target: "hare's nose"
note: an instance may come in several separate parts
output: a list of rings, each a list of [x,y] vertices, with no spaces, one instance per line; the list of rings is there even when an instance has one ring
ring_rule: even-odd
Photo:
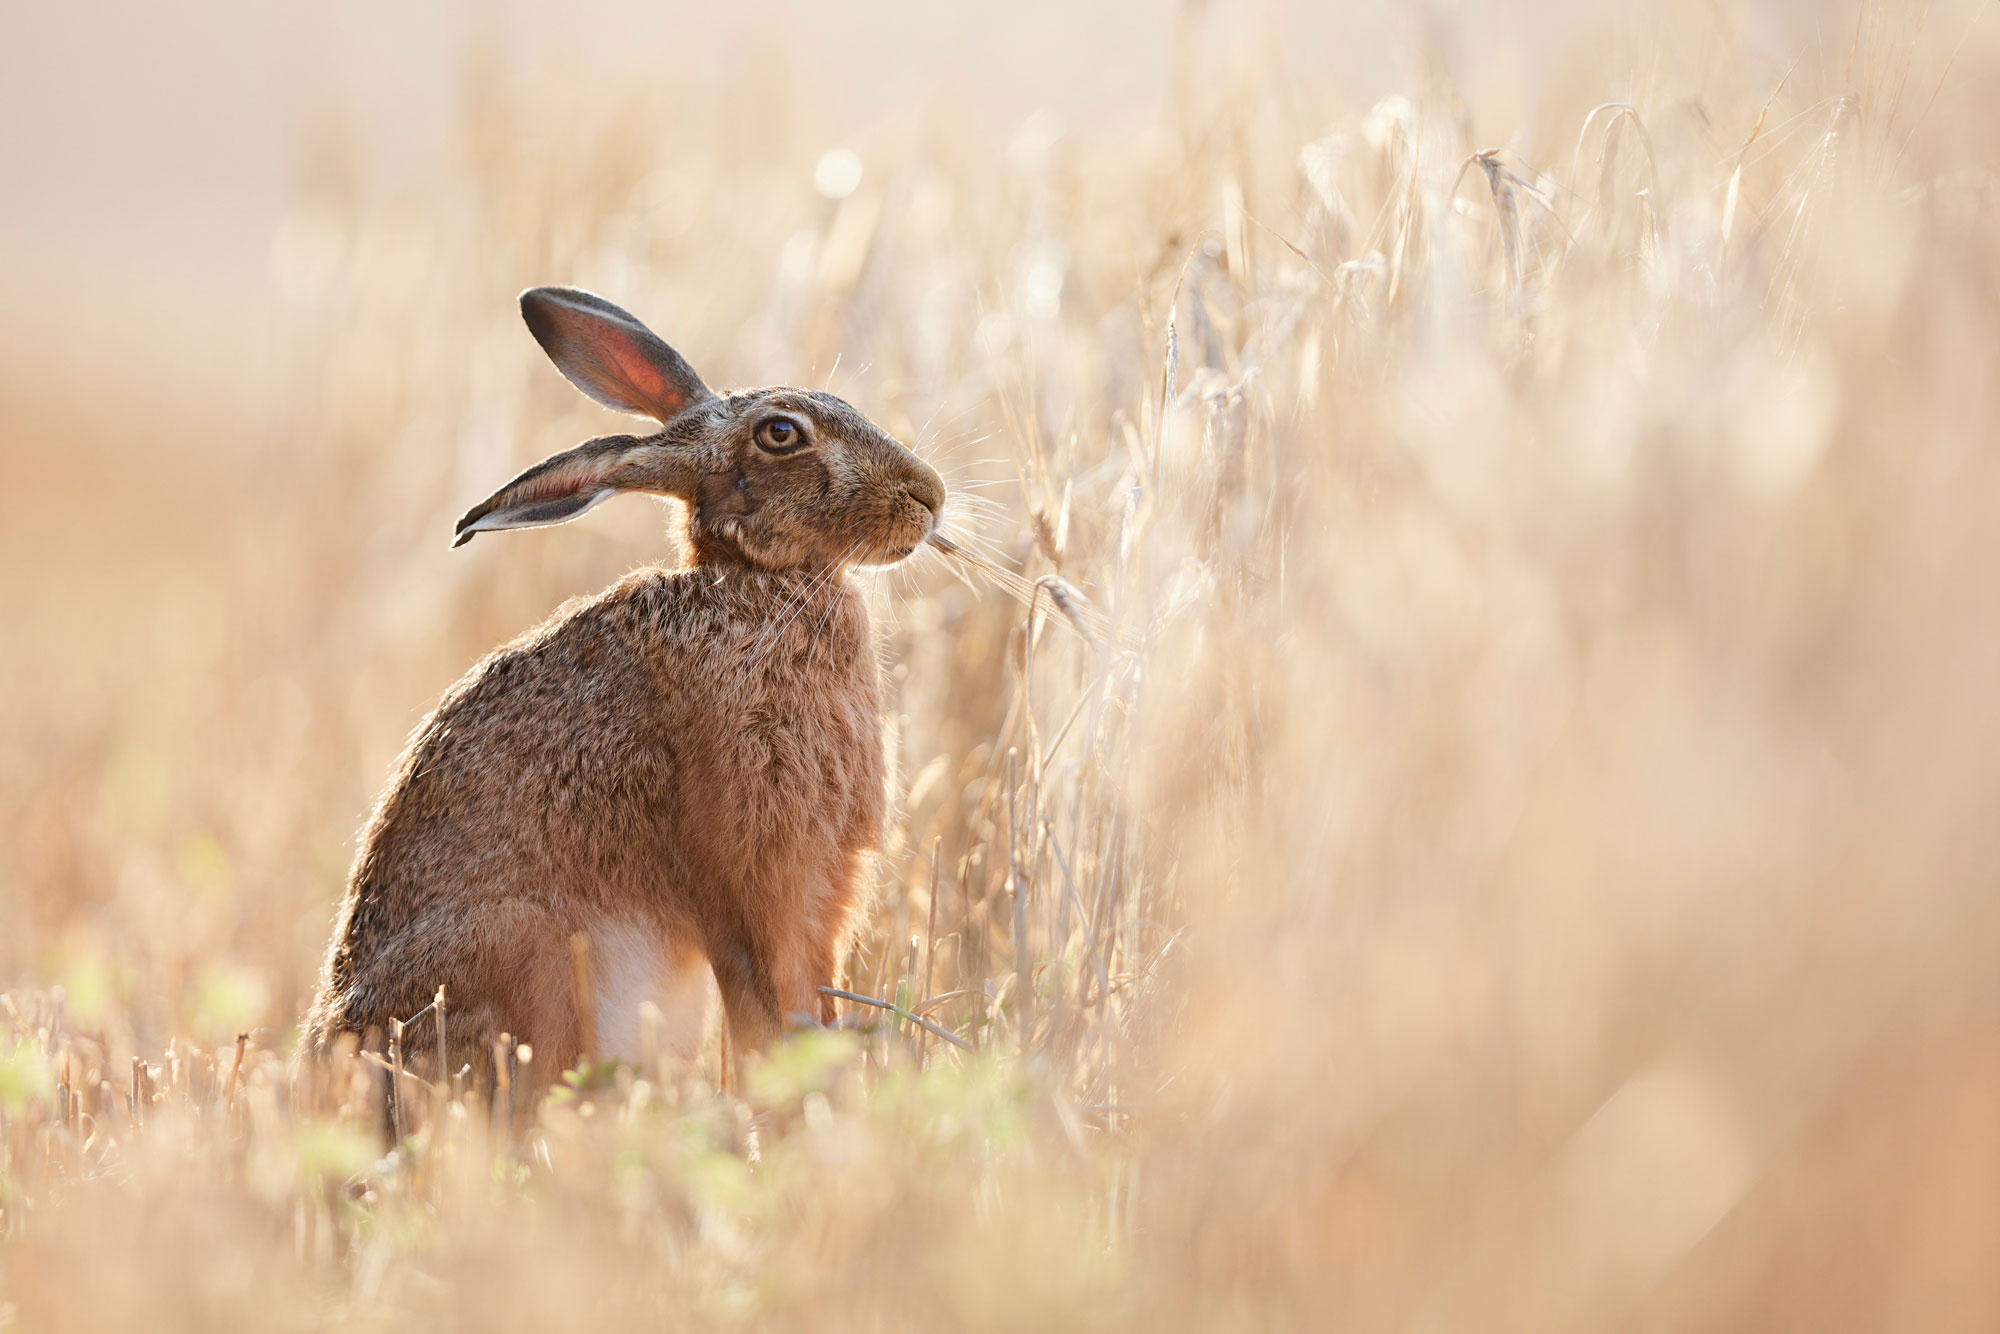
[[[921,465],[921,470],[914,473],[904,482],[904,489],[908,495],[923,505],[936,517],[940,512],[945,499],[945,486],[935,470]]]

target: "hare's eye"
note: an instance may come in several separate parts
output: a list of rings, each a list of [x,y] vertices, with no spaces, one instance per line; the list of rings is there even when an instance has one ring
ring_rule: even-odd
[[[793,452],[802,447],[806,441],[804,430],[796,421],[786,417],[774,417],[757,428],[756,443],[767,452],[780,454]]]

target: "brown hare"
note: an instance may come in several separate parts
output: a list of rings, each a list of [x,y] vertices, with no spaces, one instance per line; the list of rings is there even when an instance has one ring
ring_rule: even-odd
[[[711,392],[682,357],[628,313],[587,291],[537,287],[519,299],[528,328],[565,377],[597,402],[660,422],[653,435],[598,437],[526,470],[458,521],[455,546],[482,532],[562,523],[622,490],[672,497],[685,504],[685,567],[637,571],[595,598],[575,601],[471,669],[413,734],[363,834],[305,1029],[307,1051],[418,1014],[445,987],[445,1038],[456,1066],[505,1032],[534,1045],[539,1083],[574,1064],[590,1031],[606,1054],[637,1054],[641,1004],[653,1000],[670,1018],[665,1041],[689,1054],[699,1041],[711,969],[737,1051],[761,1050],[788,1024],[831,1021],[830,985],[869,875],[885,804],[876,660],[867,611],[848,569],[898,562],[935,533],[946,490],[937,472],[838,397],[792,387]],[[583,1014],[572,970],[572,938],[581,932],[591,943],[594,1013]],[[412,1025],[406,1048],[425,1061],[438,1025]]]

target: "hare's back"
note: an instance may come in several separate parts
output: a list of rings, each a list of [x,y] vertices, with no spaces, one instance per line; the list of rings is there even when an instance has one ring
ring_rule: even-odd
[[[658,708],[652,664],[633,634],[631,609],[610,597],[566,608],[542,627],[489,656],[453,686],[407,747],[367,833],[352,888],[361,898],[384,897],[379,911],[401,917],[418,915],[468,892],[483,898],[506,891],[546,899],[588,873],[603,874],[631,856],[630,825],[661,782],[660,766],[671,761]]]

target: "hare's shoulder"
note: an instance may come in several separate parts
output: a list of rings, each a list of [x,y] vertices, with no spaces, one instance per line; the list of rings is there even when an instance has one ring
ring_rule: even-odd
[[[504,701],[526,706],[546,702],[550,696],[569,696],[590,683],[598,695],[616,677],[633,667],[633,623],[635,614],[628,580],[596,597],[572,599],[542,623],[486,654],[446,692],[439,714],[478,711]]]
[[[824,692],[830,683],[873,682],[873,656],[865,609],[851,587],[741,573],[719,576],[714,571],[647,569],[635,572],[600,594],[566,603],[539,626],[488,655],[447,692],[429,730],[476,723],[489,728],[511,718],[542,732],[557,715],[575,724],[607,726],[631,710],[681,712],[729,701],[741,704],[765,694],[783,697]]]
[[[646,722],[659,681],[651,648],[672,613],[657,605],[670,571],[642,571],[599,595],[567,602],[541,624],[487,654],[447,689],[434,710],[413,733],[400,767],[411,775],[473,761],[510,767],[507,760],[555,750],[603,751],[608,742],[633,740],[632,729]]]
[[[647,568],[633,573],[596,595],[567,601],[542,623],[486,655],[446,692],[427,730],[475,723],[488,728],[513,720],[543,732],[555,717],[584,725],[609,726],[634,709],[650,712],[661,694],[697,692],[716,666],[710,659],[758,631],[756,608],[736,589],[722,587],[699,571]]]

